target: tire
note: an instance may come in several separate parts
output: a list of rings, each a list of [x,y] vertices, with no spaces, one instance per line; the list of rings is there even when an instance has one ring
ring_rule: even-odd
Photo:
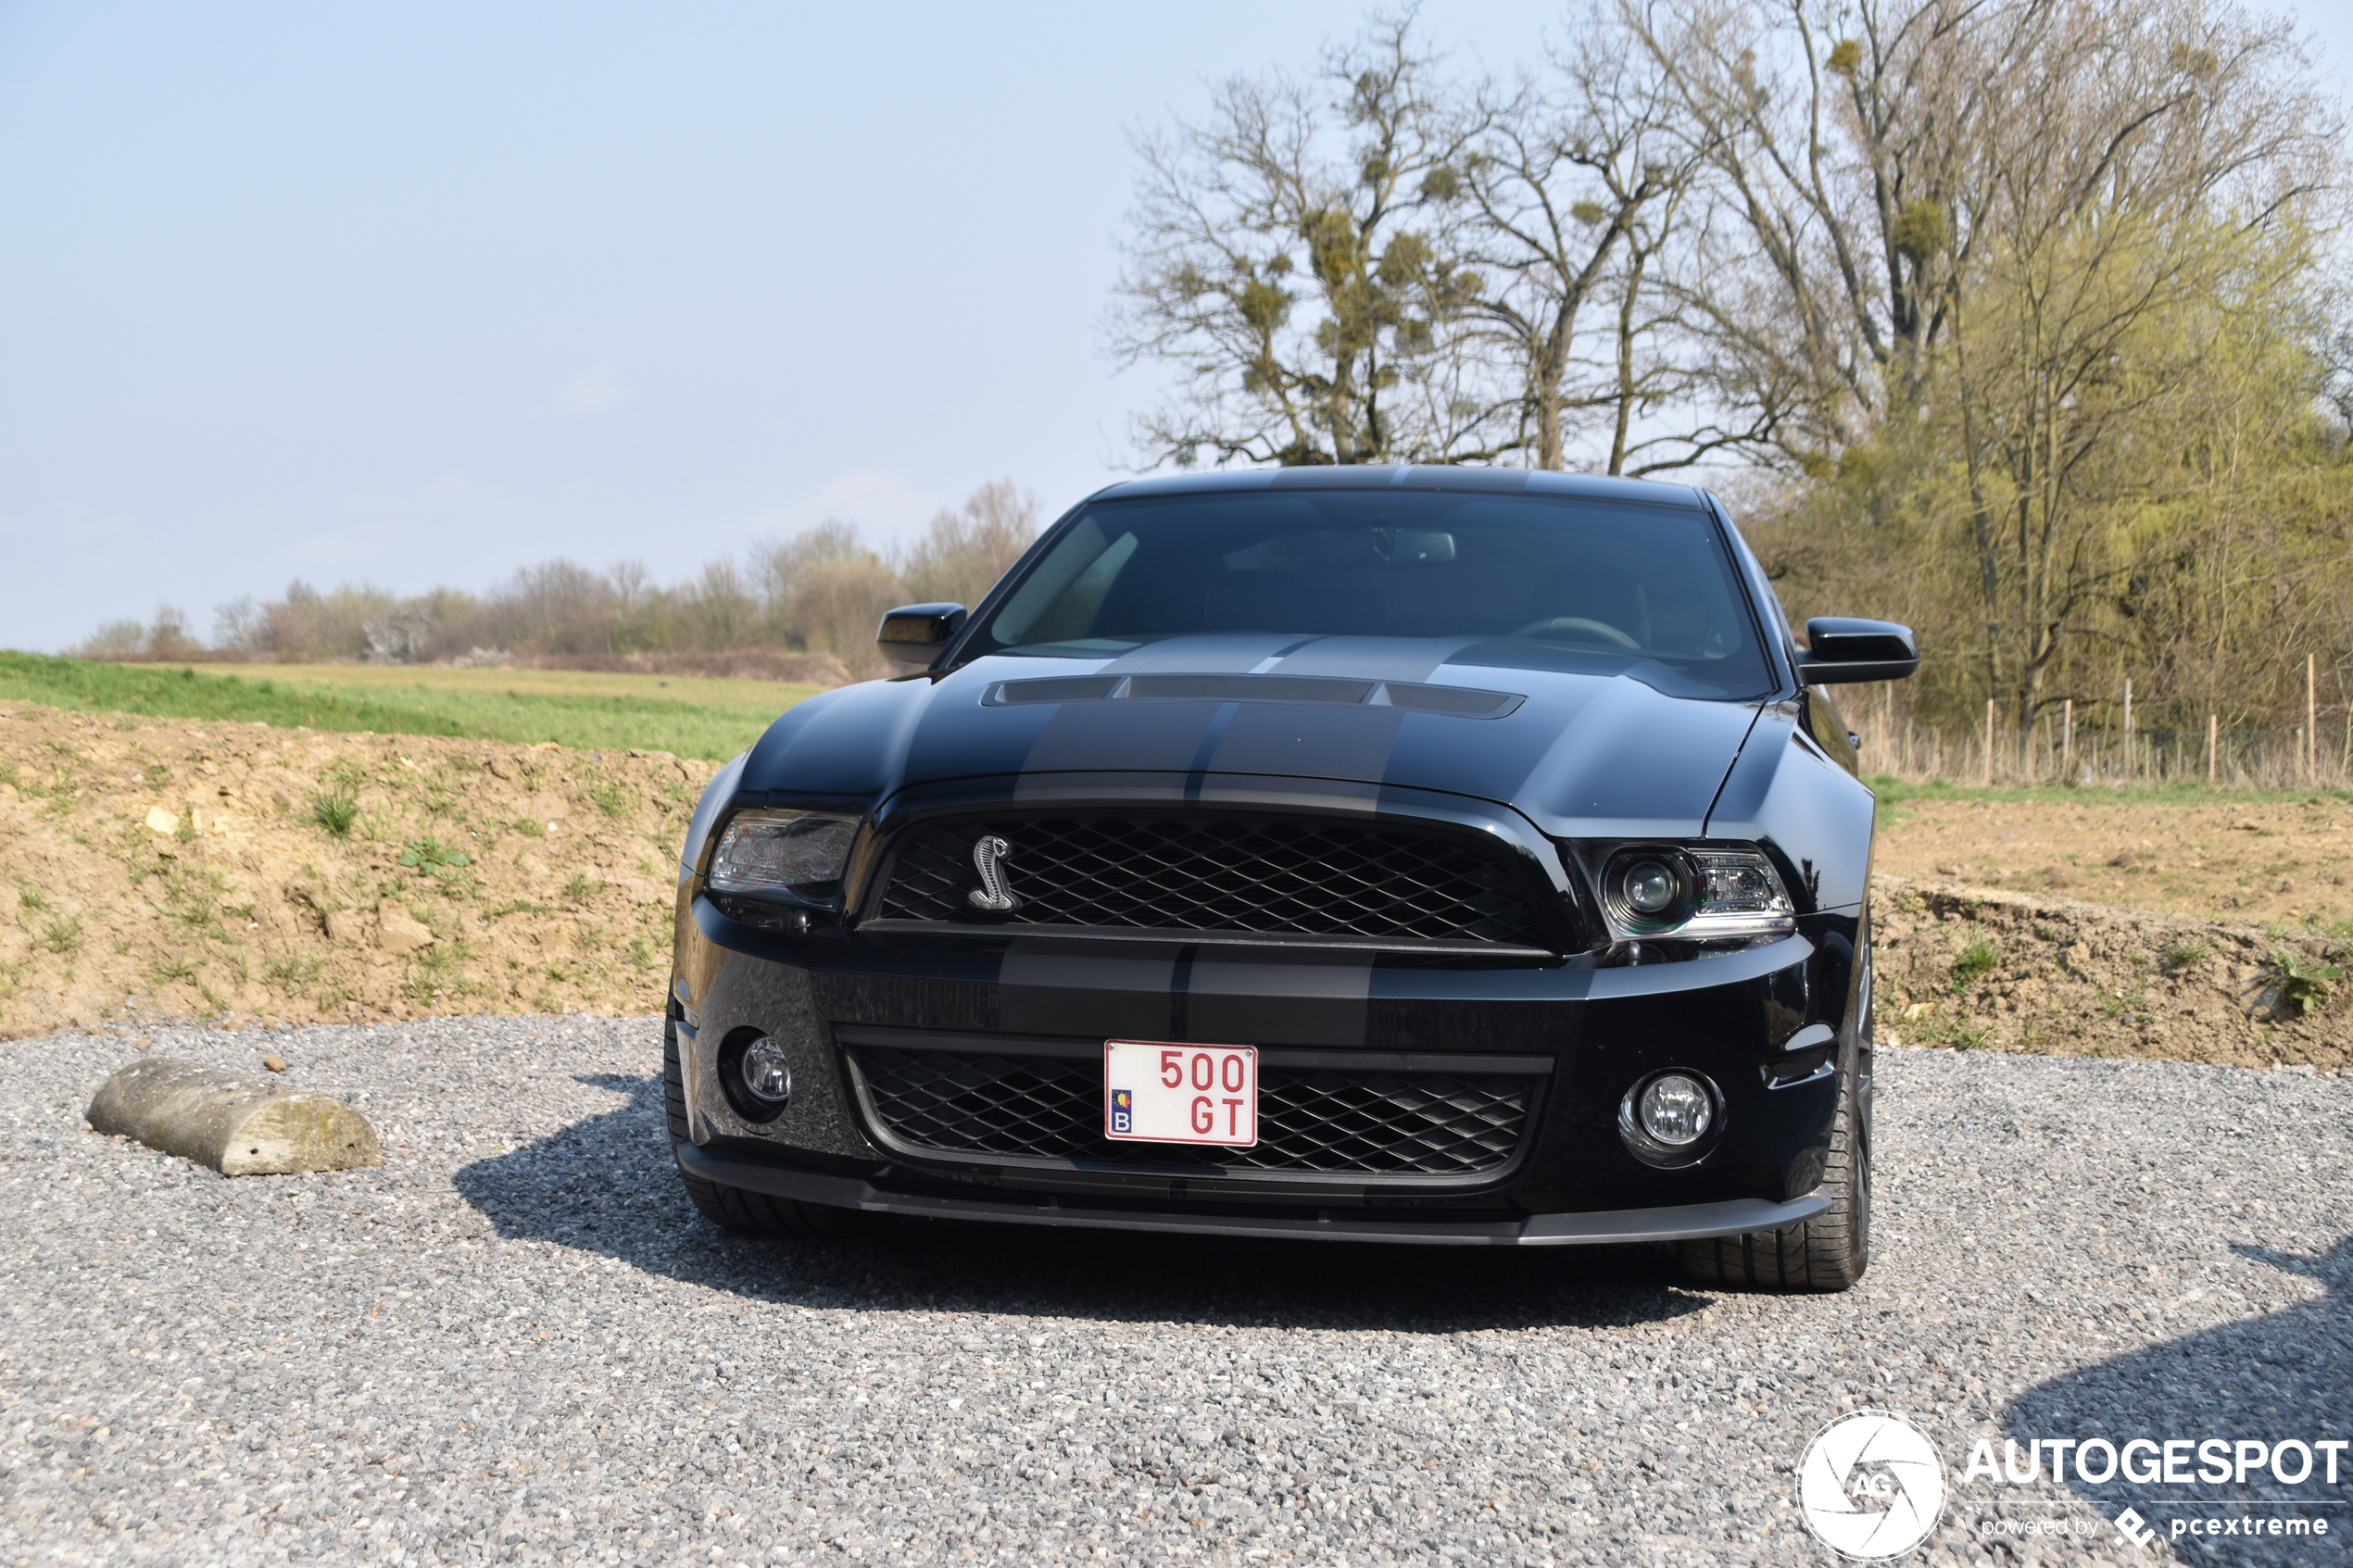
[[[681,1172],[677,1173],[688,1198],[703,1217],[734,1234],[763,1238],[841,1236],[864,1229],[867,1217],[862,1212],[810,1204],[723,1185]],[[673,1146],[691,1141],[675,1022],[666,1019],[664,1035],[663,1093],[668,1136]]]
[[[1824,1185],[1831,1199],[1831,1208],[1819,1217],[1782,1230],[1680,1242],[1679,1258],[1685,1276],[1697,1284],[1739,1289],[1838,1292],[1857,1284],[1869,1265],[1872,1186],[1868,1125],[1858,1114],[1856,1089],[1859,1070],[1843,1073],[1826,1160]]]

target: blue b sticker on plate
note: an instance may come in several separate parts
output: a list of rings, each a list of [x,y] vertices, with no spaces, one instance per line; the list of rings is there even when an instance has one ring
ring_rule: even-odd
[[[1133,1132],[1133,1093],[1127,1090],[1114,1090],[1112,1094],[1111,1129],[1115,1135]]]

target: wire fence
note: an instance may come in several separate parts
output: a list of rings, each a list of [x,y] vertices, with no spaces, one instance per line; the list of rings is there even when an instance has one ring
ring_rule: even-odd
[[[2218,713],[2201,727],[2125,727],[2120,716],[2103,715],[2104,722],[2087,723],[2066,710],[2045,717],[2021,734],[1995,707],[1989,722],[1962,730],[1920,721],[1882,702],[1848,711],[1849,727],[1861,736],[1860,770],[1868,776],[1891,775],[1905,782],[1987,786],[2191,787],[2258,791],[2353,788],[2353,726],[2280,729],[2225,723]]]

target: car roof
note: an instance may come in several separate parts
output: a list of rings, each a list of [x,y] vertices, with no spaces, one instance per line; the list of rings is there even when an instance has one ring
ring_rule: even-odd
[[[1237,491],[1386,489],[1551,495],[1625,501],[1705,509],[1705,493],[1690,486],[1608,476],[1517,469],[1464,466],[1321,465],[1282,468],[1171,473],[1119,483],[1098,491],[1089,500],[1102,500]]]

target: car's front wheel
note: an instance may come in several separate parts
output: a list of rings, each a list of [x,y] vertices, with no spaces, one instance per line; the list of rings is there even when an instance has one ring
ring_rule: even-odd
[[[1869,1133],[1857,1101],[1857,1073],[1843,1073],[1826,1160],[1823,1189],[1831,1201],[1831,1209],[1813,1220],[1781,1230],[1681,1242],[1680,1261],[1686,1276],[1702,1285],[1775,1290],[1843,1291],[1858,1282],[1869,1264],[1872,1192]]]
[[[717,1184],[679,1172],[680,1180],[691,1202],[703,1216],[733,1233],[761,1237],[840,1236],[862,1229],[868,1216],[857,1211],[812,1205]],[[674,1021],[665,1021],[663,1085],[667,1135],[673,1145],[690,1140],[678,1038]]]

